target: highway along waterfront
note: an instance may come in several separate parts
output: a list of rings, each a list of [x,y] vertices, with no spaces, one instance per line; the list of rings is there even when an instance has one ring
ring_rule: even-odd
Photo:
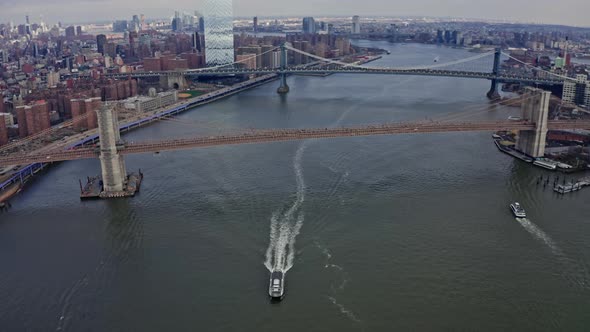
[[[583,216],[589,215],[588,190],[562,196],[534,184],[544,171],[498,152],[489,133],[449,133],[345,138],[230,146],[126,156],[128,170],[142,169],[145,175],[141,193],[131,200],[79,202],[77,179],[100,173],[98,159],[59,163],[12,200],[10,212],[0,214],[0,331],[277,331],[390,331],[394,330],[581,331],[587,329],[590,298],[590,223]],[[455,121],[496,121],[520,113],[518,108],[490,104],[485,95],[490,86],[487,80],[342,74],[325,77],[289,77],[290,93],[280,97],[273,82],[179,115],[175,120],[158,123],[124,134],[129,142],[223,134],[250,128],[323,128],[392,122],[449,119]],[[440,63],[465,58],[468,51],[427,45],[358,41],[361,45],[383,48],[392,52],[370,65],[385,66],[430,64],[438,56]],[[271,256],[285,257],[286,291],[283,302],[271,303],[268,298],[268,248]],[[527,209],[527,219],[515,220],[507,206],[517,200]],[[282,242],[286,251],[275,250]]]

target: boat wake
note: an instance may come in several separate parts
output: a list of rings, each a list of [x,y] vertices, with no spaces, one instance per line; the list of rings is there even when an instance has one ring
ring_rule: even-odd
[[[304,215],[300,208],[305,200],[305,195],[306,187],[303,173],[302,160],[306,147],[316,140],[307,140],[301,143],[295,155],[293,165],[296,177],[297,191],[295,200],[292,204],[286,211],[282,210],[275,211],[271,216],[270,227],[270,236],[269,245],[266,251],[265,260],[264,264],[269,271],[281,271],[285,273],[293,267],[295,255],[295,242],[304,221]],[[349,113],[357,109],[362,103],[362,101],[347,108],[330,127],[338,126]],[[384,87],[381,91],[381,95],[388,93],[388,90]],[[340,185],[337,184],[331,193],[332,196]],[[346,172],[344,178],[345,180],[350,174]]]
[[[285,273],[293,267],[295,255],[295,244],[296,238],[299,233],[304,221],[304,215],[301,211],[301,206],[305,200],[305,190],[306,190],[301,163],[304,152],[307,146],[307,141],[302,143],[296,153],[294,160],[294,168],[296,177],[297,191],[295,200],[289,208],[285,211],[275,211],[271,217],[269,246],[266,252],[266,259],[264,264],[269,271],[281,271]]]
[[[320,249],[325,258],[324,269],[331,269],[337,273],[340,277],[340,283],[336,286],[333,284],[330,285],[331,292],[331,296],[327,296],[331,303],[339,309],[340,313],[344,315],[349,319],[354,322],[360,324],[362,328],[362,322],[356,315],[353,311],[347,308],[342,304],[337,301],[336,295],[342,291],[343,291],[349,280],[347,274],[344,270],[344,268],[336,264],[330,263],[332,255],[328,248],[323,246],[319,243],[316,242],[316,246]]]
[[[356,317],[356,315],[351,311],[345,308],[344,306],[337,302],[337,301],[334,297],[328,296],[328,298],[333,304],[334,305],[339,308],[340,312],[350,319],[351,320],[357,323],[362,323],[362,321]]]
[[[576,285],[584,289],[590,289],[590,274],[586,268],[582,265],[578,264],[570,259],[551,237],[529,220],[525,218],[515,218],[530,234],[549,248],[562,266],[562,274],[564,278]]]
[[[554,254],[558,256],[564,256],[564,253],[548,235],[529,220],[525,218],[516,218],[517,221],[534,237],[538,240],[542,242],[549,247]]]

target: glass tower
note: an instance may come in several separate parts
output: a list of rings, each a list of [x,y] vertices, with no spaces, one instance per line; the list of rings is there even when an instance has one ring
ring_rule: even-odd
[[[204,21],[205,29],[205,53],[206,65],[209,67],[232,63],[234,62],[234,46],[233,23],[233,0],[206,0],[204,13],[205,17]]]

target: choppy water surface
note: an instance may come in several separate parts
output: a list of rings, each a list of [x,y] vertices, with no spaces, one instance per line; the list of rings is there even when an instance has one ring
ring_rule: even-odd
[[[97,160],[68,162],[54,167],[12,202],[13,210],[0,216],[0,331],[232,331],[406,331],[410,330],[545,331],[585,331],[590,323],[590,254],[589,189],[561,198],[535,184],[538,176],[545,173],[500,154],[491,142],[490,132],[347,138],[212,148],[128,157],[127,166],[147,174],[140,195],[130,200],[79,202],[77,179],[100,172]],[[415,120],[452,120],[503,119],[519,110],[501,107],[486,108],[488,81],[417,77],[338,75],[327,77],[290,77],[291,93],[283,99],[275,93],[276,85],[266,85],[179,116],[180,120],[161,123],[126,135],[127,140],[154,139],[226,132],[236,128],[323,127]],[[372,65],[429,64],[438,56],[441,63],[472,55],[466,51],[432,46],[359,42],[389,49],[392,53]],[[285,301],[272,305],[267,298],[268,269],[288,269]],[[528,219],[514,219],[507,204],[518,199],[528,211]]]

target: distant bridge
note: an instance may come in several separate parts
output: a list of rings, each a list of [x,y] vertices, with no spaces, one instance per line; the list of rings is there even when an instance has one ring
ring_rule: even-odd
[[[570,78],[562,76],[525,64],[530,70],[519,72],[502,71],[500,68],[502,55],[510,57],[510,55],[502,53],[500,49],[496,49],[495,52],[483,53],[467,58],[445,63],[434,63],[430,65],[392,68],[388,67],[370,67],[353,63],[346,63],[331,59],[327,59],[292,47],[289,43],[285,44],[268,52],[277,52],[280,48],[281,58],[281,65],[276,68],[263,68],[249,69],[236,66],[239,62],[214,67],[188,70],[146,72],[139,71],[130,73],[108,74],[107,76],[115,78],[162,78],[168,87],[182,88],[186,86],[186,78],[204,76],[253,75],[276,74],[281,77],[280,93],[287,93],[289,88],[286,82],[286,76],[293,74],[365,74],[398,75],[483,79],[493,81],[488,96],[492,98],[498,98],[498,83],[517,83],[551,85],[560,85]],[[295,66],[289,65],[288,56],[289,51],[307,59],[313,59],[317,60],[314,66],[304,65]],[[476,68],[466,69],[467,64],[490,56],[495,56],[491,71],[484,71],[488,68]],[[255,56],[261,57],[266,53]],[[241,62],[252,60],[248,59]]]
[[[164,76],[182,76],[186,77],[209,76],[245,75],[262,74],[367,74],[398,75],[444,77],[496,80],[502,83],[514,82],[531,83],[552,85],[557,84],[563,84],[565,79],[557,77],[556,78],[548,77],[542,78],[516,74],[504,73],[495,74],[490,72],[479,72],[448,70],[424,69],[398,69],[376,68],[367,67],[365,68],[338,68],[334,69],[314,68],[299,68],[295,67],[282,69],[278,68],[244,69],[221,69],[190,71],[135,72],[124,74],[108,74],[109,77],[122,79],[130,77],[135,78],[154,78]]]

